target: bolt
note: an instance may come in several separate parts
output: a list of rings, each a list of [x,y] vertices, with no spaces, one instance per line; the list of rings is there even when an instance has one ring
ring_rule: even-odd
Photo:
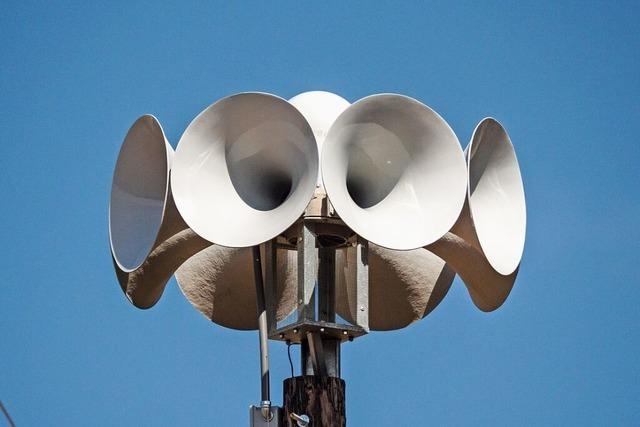
[[[310,421],[310,417],[304,414],[302,415],[298,415],[294,413],[291,413],[289,417],[295,420],[298,427],[305,427],[309,425]]]
[[[364,311],[365,309],[365,308],[362,304],[360,307],[360,311]]]

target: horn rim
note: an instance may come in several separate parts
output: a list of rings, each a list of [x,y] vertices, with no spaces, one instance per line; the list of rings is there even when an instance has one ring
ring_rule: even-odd
[[[306,119],[298,109],[285,99],[274,94],[263,92],[241,92],[221,98],[208,106],[197,115],[189,124],[183,133],[177,146],[174,158],[170,186],[176,206],[186,224],[197,234],[203,238],[217,245],[232,248],[240,248],[254,246],[274,238],[295,223],[302,214],[312,197],[316,187],[316,178],[319,165],[319,156],[317,150],[317,145],[311,127]],[[187,162],[181,158],[188,156],[182,153],[189,142],[188,132],[204,118],[215,112],[215,108],[220,107],[223,103],[242,97],[262,97],[285,107],[290,118],[294,118],[306,140],[305,144],[312,148],[311,163],[307,168],[313,172],[313,178],[304,188],[300,188],[299,201],[290,209],[297,214],[290,214],[279,221],[283,226],[274,228],[268,232],[254,233],[248,235],[228,237],[216,232],[211,232],[212,226],[204,226],[198,222],[197,217],[187,206],[194,203],[193,199],[189,202],[191,192],[185,189],[183,173],[187,166],[181,163]],[[290,192],[286,199],[279,205],[266,211],[274,211],[282,207],[289,199],[294,192]],[[256,224],[245,224],[260,229]],[[202,201],[195,201],[196,204]],[[300,200],[304,199],[304,203]]]
[[[504,276],[508,276],[517,270],[523,256],[526,233],[526,204],[523,179],[514,146],[508,133],[502,124],[496,119],[492,117],[486,117],[477,124],[465,153],[467,164],[467,198],[469,202],[469,211],[480,246],[488,262],[495,271]],[[484,137],[482,130],[488,126],[494,126],[502,137],[495,140],[494,145],[499,144],[505,149],[512,167],[518,178],[517,183],[518,191],[514,194],[517,214],[521,215],[521,229],[516,238],[509,241],[506,250],[503,245],[496,245],[497,239],[493,230],[488,230],[484,220],[479,218],[482,208],[475,203],[472,193],[473,157],[478,151],[489,144],[489,137]],[[504,244],[505,238],[499,240]],[[502,238],[507,233],[502,232]]]
[[[157,239],[165,217],[170,187],[170,177],[171,163],[173,151],[167,139],[163,128],[159,120],[153,114],[144,114],[137,119],[130,127],[121,145],[112,177],[112,181],[110,197],[108,218],[109,230],[109,240],[111,253],[116,266],[124,273],[130,273],[141,267],[154,249],[157,243]],[[118,168],[125,151],[125,146],[134,143],[134,139],[130,139],[131,133],[138,127],[150,121],[159,131],[158,138],[153,139],[150,143],[155,146],[156,144],[161,146],[153,148],[164,150],[166,162],[163,168],[164,174],[164,190],[162,207],[158,223],[153,236],[145,246],[149,249],[144,251],[144,257],[140,261],[128,266],[123,263],[118,255],[117,244],[114,240],[113,224],[114,194],[115,183],[119,172]]]
[[[437,111],[418,100],[409,96],[395,93],[380,93],[364,97],[351,104],[335,121],[331,127],[325,139],[320,161],[323,184],[333,207],[347,225],[353,229],[359,235],[381,247],[392,250],[412,250],[424,247],[438,240],[451,229],[457,220],[464,205],[466,196],[467,178],[467,171],[465,157],[456,134],[450,125]],[[427,115],[432,115],[456,143],[458,159],[451,163],[456,163],[459,170],[456,174],[458,182],[456,183],[457,187],[453,192],[457,193],[455,203],[453,203],[455,214],[450,215],[447,221],[428,237],[406,244],[391,243],[384,238],[380,238],[361,226],[360,222],[353,218],[359,214],[352,215],[353,208],[362,211],[367,210],[362,208],[349,197],[352,206],[346,207],[343,203],[343,198],[332,200],[331,193],[335,193],[334,183],[326,184],[332,181],[326,177],[331,173],[327,165],[333,163],[328,160],[327,147],[333,144],[332,137],[340,123],[342,117],[354,108],[359,108],[363,103],[384,97],[395,98],[417,104]]]

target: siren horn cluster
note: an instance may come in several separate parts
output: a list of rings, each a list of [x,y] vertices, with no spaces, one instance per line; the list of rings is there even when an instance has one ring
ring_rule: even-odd
[[[484,312],[499,308],[509,296],[520,268],[526,234],[526,210],[523,183],[513,144],[502,124],[490,117],[478,123],[464,152],[455,133],[442,116],[416,99],[396,94],[371,95],[352,103],[330,92],[315,91],[298,94],[289,101],[267,93],[248,92],[225,97],[205,108],[185,129],[174,153],[157,118],[147,114],[137,119],[126,134],[114,170],[109,211],[109,231],[112,260],[122,290],[133,305],[144,310],[156,304],[173,274],[187,300],[210,321],[237,330],[260,330],[261,406],[250,408],[254,425],[271,425],[271,418],[305,420],[331,415],[327,425],[344,425],[344,382],[340,377],[340,345],[370,332],[400,329],[430,314],[446,296],[457,273],[462,279],[474,304]],[[268,338],[301,345],[302,375],[285,379],[283,411],[270,403]],[[342,398],[320,399],[328,393]]]
[[[370,328],[376,330],[399,329],[427,315],[445,297],[456,272],[466,285],[474,303],[483,311],[495,310],[505,301],[513,285],[524,247],[526,216],[523,185],[513,145],[503,126],[491,117],[479,122],[464,153],[453,130],[436,111],[410,97],[393,94],[370,95],[352,104],[335,94],[319,91],[302,93],[288,101],[266,93],[243,93],[226,97],[209,106],[192,121],[180,139],[175,155],[156,117],[145,115],[137,120],[126,135],[114,171],[109,220],[112,258],[121,287],[133,304],[144,309],[157,303],[169,278],[175,273],[183,293],[200,312],[218,324],[238,329],[257,328],[250,248],[291,232],[291,226],[304,215],[320,215],[331,225],[337,221],[347,227],[338,233],[345,244],[354,237],[368,242]],[[353,252],[336,252],[336,309],[343,318],[355,322],[357,308],[353,296]],[[295,252],[277,258],[277,273],[283,284],[278,289],[278,320],[295,310],[297,270]],[[325,203],[322,214],[308,208],[315,203]]]

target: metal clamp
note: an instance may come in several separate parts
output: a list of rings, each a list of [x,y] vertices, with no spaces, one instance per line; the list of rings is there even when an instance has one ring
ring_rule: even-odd
[[[273,418],[273,414],[271,411],[271,402],[269,401],[261,401],[261,406],[260,404],[261,409],[261,413],[265,421],[271,421]]]

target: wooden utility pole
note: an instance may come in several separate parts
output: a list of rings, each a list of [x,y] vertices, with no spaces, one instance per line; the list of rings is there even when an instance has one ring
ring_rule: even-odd
[[[339,378],[306,375],[286,379],[283,385],[284,401],[284,416],[283,425],[289,427],[298,427],[297,423],[290,414],[305,414],[310,418],[309,426],[320,427],[342,427],[346,425],[345,394],[345,381]]]

